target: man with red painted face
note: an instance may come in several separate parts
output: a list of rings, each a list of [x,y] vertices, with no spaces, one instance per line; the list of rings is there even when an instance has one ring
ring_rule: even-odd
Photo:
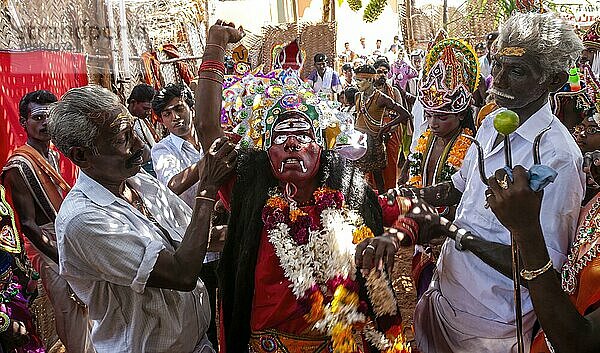
[[[2,177],[11,195],[20,222],[21,230],[25,236],[25,248],[34,268],[39,272],[42,283],[53,308],[57,334],[61,341],[69,352],[94,352],[91,344],[87,308],[72,298],[70,287],[66,280],[59,275],[59,259],[54,222],[66,194],[71,188],[60,173],[58,152],[50,147],[50,137],[48,129],[48,117],[51,104],[58,100],[50,91],[41,90],[28,93],[22,98],[19,105],[20,121],[27,134],[27,143],[17,149],[4,167]],[[52,342],[52,337],[47,338]]]
[[[393,297],[375,298],[371,294],[392,293],[384,290],[389,284],[375,271],[364,277],[356,271],[353,261],[355,244],[362,239],[381,234],[383,230],[383,219],[377,196],[366,184],[361,174],[340,153],[349,153],[354,138],[352,120],[337,110],[336,103],[321,99],[301,81],[297,73],[288,71],[249,76],[222,91],[221,76],[214,68],[222,67],[224,45],[239,41],[242,34],[231,25],[219,23],[211,27],[196,92],[196,126],[204,149],[224,133],[220,125],[222,98],[232,91],[245,93],[233,99],[243,102],[243,106],[234,108],[225,97],[225,112],[232,115],[237,124],[233,130],[241,139],[235,177],[229,186],[221,189],[221,195],[232,211],[220,264],[221,352],[366,352],[370,346],[354,340],[354,334],[361,332],[373,342],[377,334],[362,332],[366,317],[385,317],[385,322],[376,319],[377,330],[401,340],[400,317]],[[373,311],[366,310],[361,303],[371,302]],[[389,339],[384,337],[376,344],[389,343]],[[376,291],[372,283],[380,283]],[[368,294],[358,292],[362,287]],[[388,261],[394,260],[391,251]]]

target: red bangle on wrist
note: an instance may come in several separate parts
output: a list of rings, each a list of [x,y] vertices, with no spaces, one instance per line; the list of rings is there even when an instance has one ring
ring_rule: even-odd
[[[200,70],[205,69],[212,68],[222,70],[224,73],[225,69],[225,66],[223,62],[222,61],[210,60],[204,60],[201,64],[200,66]]]

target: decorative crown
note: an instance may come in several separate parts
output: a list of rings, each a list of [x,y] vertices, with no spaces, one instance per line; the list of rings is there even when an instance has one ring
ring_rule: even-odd
[[[588,48],[599,49],[600,49],[600,21],[595,21],[592,25],[588,30],[583,37],[583,45]]]
[[[469,106],[472,94],[478,86],[480,75],[477,57],[475,52],[469,44],[459,39],[445,39],[433,46],[426,56],[420,88],[420,100],[426,110],[445,113],[454,113],[461,112]]]
[[[309,120],[313,130],[316,142],[324,148],[331,149],[338,147],[347,146],[355,141],[358,133],[354,129],[352,115],[339,111],[340,103],[320,97],[313,92],[309,85],[302,81],[295,70],[277,70],[267,73],[248,74],[243,77],[226,77],[224,84],[223,97],[223,107],[221,113],[221,123],[224,128],[231,130],[241,137],[240,146],[267,150],[271,145],[272,132],[274,125],[282,114],[289,112],[296,112]]]

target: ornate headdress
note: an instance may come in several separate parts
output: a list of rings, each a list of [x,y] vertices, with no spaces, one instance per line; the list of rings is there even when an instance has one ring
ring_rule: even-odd
[[[267,150],[271,145],[272,132],[275,125],[284,114],[293,112],[305,118],[310,124],[315,136],[315,141],[325,149],[335,149],[342,150],[363,148],[361,134],[354,130],[352,117],[348,113],[340,112],[340,103],[317,96],[308,85],[301,80],[296,71],[292,70],[277,70],[265,74],[247,75],[241,78],[237,77],[227,77],[224,84],[223,97],[223,107],[221,117],[221,124],[225,127],[233,128],[233,132],[241,137],[240,144],[244,147],[250,147]]]
[[[465,110],[471,103],[471,96],[478,86],[480,75],[477,57],[475,52],[469,44],[459,39],[445,39],[436,44],[427,54],[423,70],[423,76],[420,86],[420,100],[426,110],[444,113],[457,113]]]
[[[595,21],[592,25],[584,35],[583,38],[583,45],[587,48],[591,48],[595,49],[600,50],[600,21]]]

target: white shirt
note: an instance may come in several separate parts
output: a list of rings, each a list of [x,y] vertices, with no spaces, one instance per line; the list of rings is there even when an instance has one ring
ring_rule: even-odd
[[[320,76],[316,70],[315,70],[308,76],[307,81],[312,85],[314,93],[323,93],[327,94],[334,93],[339,93],[342,91],[342,87],[340,79],[336,72],[330,67],[326,67],[323,77]]]
[[[480,69],[480,72],[484,79],[491,75],[491,64],[489,60],[488,59],[487,55],[485,55],[479,58]]]
[[[152,147],[151,154],[154,168],[158,180],[166,187],[171,179],[185,169],[199,161],[204,155],[202,150],[198,151],[191,143],[172,133]],[[192,186],[178,196],[190,207],[193,209],[198,187],[198,181]],[[204,262],[211,262],[219,259],[219,252],[207,252]]]
[[[556,180],[545,188],[540,219],[549,254],[556,269],[560,269],[566,258],[568,248],[574,237],[585,184],[582,169],[582,154],[568,131],[552,113],[549,102],[526,121],[510,136],[513,162],[513,166],[521,165],[528,169],[533,163],[532,149],[534,138],[541,129],[551,125],[551,130],[544,135],[540,143],[541,162],[559,172]],[[454,308],[490,320],[506,323],[514,323],[515,318],[513,306],[513,282],[470,252],[456,250],[452,240],[447,240],[443,246],[437,266],[442,294]],[[479,178],[476,148],[474,144],[468,151],[461,168],[452,178],[454,185],[463,195],[457,209],[455,224],[470,231],[488,241],[510,244],[510,233],[497,219],[490,209],[484,208],[486,187]],[[499,109],[486,117],[476,137],[484,149],[485,172],[488,177],[505,165],[503,143],[492,149],[497,133],[493,126],[493,118]],[[521,286],[524,327],[530,327],[534,319],[533,307],[527,290]]]
[[[75,293],[89,308],[89,315],[93,321],[92,340],[97,353],[162,352],[191,352],[197,350],[205,334],[211,316],[207,293],[200,279],[192,292],[146,287],[147,280],[162,250],[175,251],[172,241],[180,242],[191,219],[191,209],[174,194],[152,177],[142,173],[128,179],[128,184],[142,195],[144,203],[160,225],[168,232],[172,240],[167,238],[153,223],[136,209],[82,172],[75,185],[62,204],[55,223],[58,245],[60,273],[68,282]]]
[[[371,52],[367,46],[363,47],[360,43],[358,47],[358,48],[355,52],[359,57],[363,57],[365,58],[370,56]]]

